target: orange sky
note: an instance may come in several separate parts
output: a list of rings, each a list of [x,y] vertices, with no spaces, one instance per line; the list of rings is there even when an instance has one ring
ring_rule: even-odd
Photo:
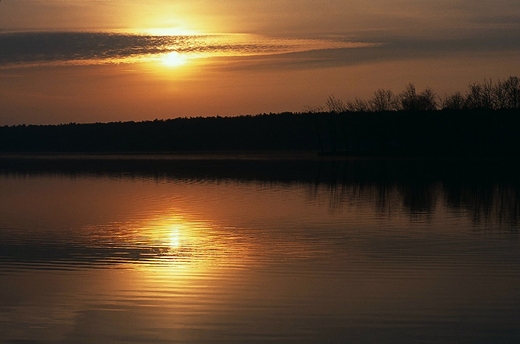
[[[520,74],[520,4],[516,1],[500,1],[500,7],[493,1],[423,1],[402,0],[390,3],[382,0],[368,1],[253,0],[147,1],[95,1],[69,0],[27,1],[5,0],[0,3],[0,125],[139,120],[193,116],[227,116],[286,111],[302,111],[307,106],[323,105],[329,94],[345,99],[356,97],[368,98],[377,88],[389,88],[399,93],[408,82],[414,82],[418,88],[431,87],[440,95],[458,90],[465,91],[467,84],[489,78],[497,79]],[[135,34],[226,34],[214,42],[160,46],[169,51],[178,51],[180,55],[170,54],[169,64],[165,64],[164,54],[151,54],[155,43],[134,43]],[[104,35],[65,38],[57,33],[46,38],[37,33],[46,31],[118,32],[128,35],[103,45]],[[32,31],[36,36],[12,36],[12,32]],[[186,54],[187,46],[197,51]],[[187,60],[179,60],[178,56],[189,56]],[[230,36],[230,32],[247,35]],[[123,44],[116,49],[112,44]]]

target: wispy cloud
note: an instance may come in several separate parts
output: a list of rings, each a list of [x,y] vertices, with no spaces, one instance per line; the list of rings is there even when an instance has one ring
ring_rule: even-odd
[[[355,49],[338,47],[331,49],[314,49],[294,51],[283,54],[264,56],[251,56],[246,59],[239,57],[240,63],[225,65],[229,69],[269,69],[273,68],[292,69],[306,69],[348,66],[389,61],[407,61],[437,58],[452,58],[458,55],[463,56],[476,56],[480,54],[496,55],[520,52],[520,38],[515,30],[505,28],[492,31],[480,30],[477,35],[476,30],[466,37],[457,37],[447,36],[431,38],[413,37],[397,37],[389,35],[380,35],[376,36],[368,35],[362,39],[364,43]]]
[[[218,56],[244,56],[269,55],[327,49],[340,49],[364,47],[375,45],[371,43],[353,42],[342,40],[291,39],[270,39],[258,36],[240,35],[205,35],[167,36],[118,33],[84,32],[20,32],[0,34],[0,65],[7,66],[25,64],[31,65],[38,64],[86,64],[127,63],[156,58],[164,54],[175,52],[201,57]]]
[[[303,66],[328,66],[349,65],[374,61],[404,59],[448,55],[458,52],[479,52],[520,51],[520,40],[517,32],[506,26],[492,31],[482,30],[478,35],[474,32],[466,37],[458,37],[446,36],[427,39],[423,38],[383,36],[373,37],[369,35],[358,41],[351,41],[344,39],[294,39],[268,38],[263,36],[231,34],[215,35],[159,35],[116,32],[22,32],[0,33],[0,67],[44,65],[95,65],[113,63],[133,63],[158,59],[167,54],[175,52],[193,57],[245,57],[257,67],[263,64],[271,65],[276,64],[283,65],[287,68],[299,68]],[[246,68],[250,64],[241,64]]]

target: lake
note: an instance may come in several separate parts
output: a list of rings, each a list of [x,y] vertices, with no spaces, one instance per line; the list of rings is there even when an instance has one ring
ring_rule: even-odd
[[[520,164],[511,161],[441,160],[322,159],[305,156],[263,155],[194,156],[45,156],[0,158],[0,341],[6,343],[358,343],[520,343],[520,249],[519,234],[520,202]]]

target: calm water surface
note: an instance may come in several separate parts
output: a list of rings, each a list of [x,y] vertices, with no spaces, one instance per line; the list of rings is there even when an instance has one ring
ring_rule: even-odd
[[[520,343],[520,247],[518,235],[520,189],[515,170],[502,166],[446,162],[324,161],[186,159],[137,159],[106,157],[102,159],[8,159],[0,160],[0,341],[4,343],[230,343],[275,342],[286,343]]]

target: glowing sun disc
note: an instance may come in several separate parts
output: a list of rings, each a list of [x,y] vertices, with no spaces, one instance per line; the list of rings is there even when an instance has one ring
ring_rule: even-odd
[[[185,56],[176,52],[171,52],[162,57],[162,62],[165,66],[170,67],[177,67],[186,64],[188,58]]]

